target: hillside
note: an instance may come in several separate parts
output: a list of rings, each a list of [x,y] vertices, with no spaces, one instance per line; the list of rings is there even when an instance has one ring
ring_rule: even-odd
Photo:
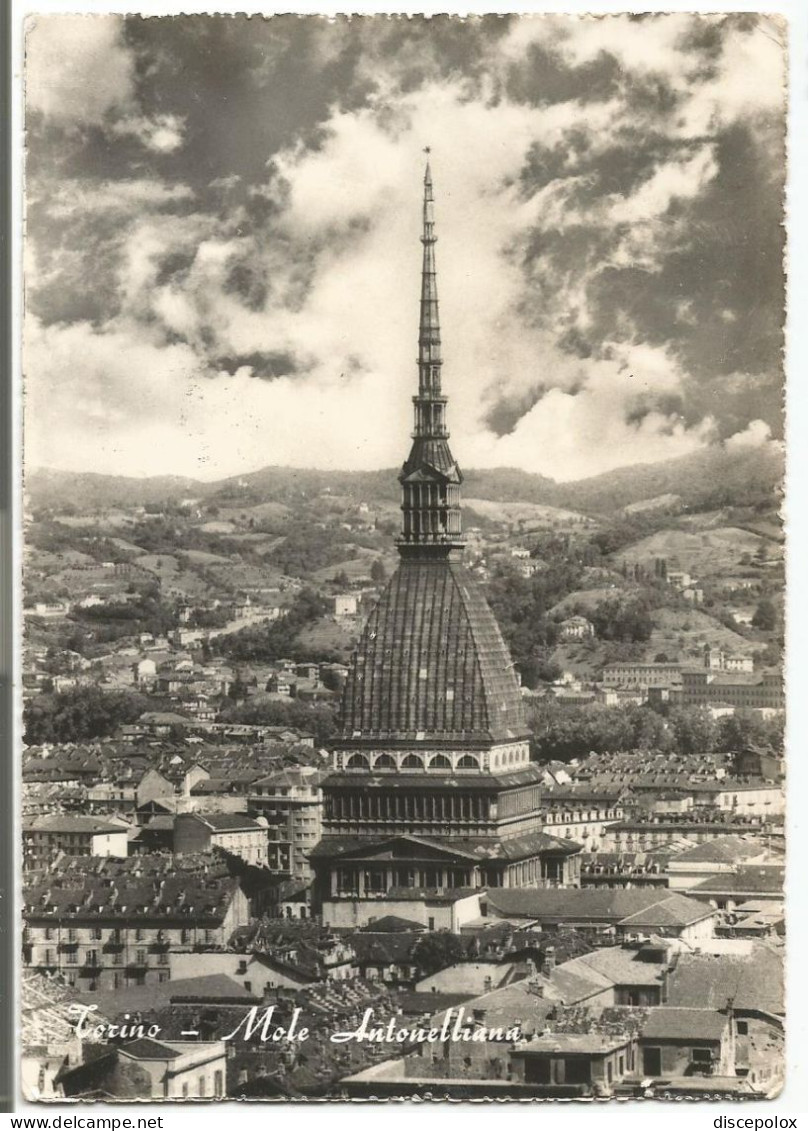
[[[670,569],[683,568],[702,578],[731,574],[738,569],[744,555],[754,556],[766,540],[750,531],[734,527],[720,527],[696,532],[674,529],[662,530],[620,550],[618,557],[629,564],[639,563],[650,568],[656,559],[665,558]],[[775,546],[772,555],[780,548]]]
[[[507,503],[523,503],[593,515],[606,515],[648,501],[675,498],[683,510],[773,504],[785,474],[782,444],[769,443],[760,447],[730,449],[719,445],[678,459],[617,469],[588,479],[559,484],[546,477],[512,468],[474,469],[465,472],[464,495],[469,498]],[[149,504],[194,498],[226,510],[277,502],[287,506],[302,499],[333,494],[381,507],[398,504],[397,469],[356,472],[268,467],[252,473],[211,483],[173,477],[159,477],[142,479],[55,471],[32,471],[26,477],[26,490],[35,508],[60,508],[68,505],[76,511]]]

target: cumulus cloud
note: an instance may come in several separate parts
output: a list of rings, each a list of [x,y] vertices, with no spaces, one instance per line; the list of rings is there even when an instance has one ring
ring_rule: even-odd
[[[159,153],[171,153],[183,144],[183,120],[174,114],[158,113],[151,117],[137,113],[136,58],[124,41],[122,20],[115,15],[33,16],[26,27],[26,102],[28,110],[40,113],[50,123],[74,130],[103,127],[113,135],[134,137],[147,149]]]
[[[421,148],[432,145],[437,198],[439,286],[453,448],[465,465],[515,464],[562,479],[683,454],[723,437],[733,444],[762,442],[779,427],[782,272],[778,259],[782,57],[776,20],[735,17],[548,17],[494,21],[226,21],[209,64],[201,63],[200,46],[213,25],[190,18],[171,25],[171,69],[153,29],[111,18],[85,53],[90,74],[103,38],[118,77],[68,114],[56,107],[53,90],[70,86],[63,68],[45,72],[55,19],[29,59],[29,106],[42,117],[30,136],[34,161],[29,212],[28,459],[63,466],[220,475],[273,463],[368,467],[398,463],[407,445],[418,311]],[[222,60],[214,83],[196,79],[193,99],[175,73],[202,74]],[[217,122],[219,104],[244,106],[248,121]],[[741,91],[740,71],[749,63],[759,67],[760,83]],[[102,128],[106,148],[83,136],[76,123]],[[272,90],[272,133],[258,111]],[[300,75],[283,77],[292,42]]]
[[[183,120],[176,115],[168,114],[158,114],[154,118],[136,117],[126,117],[114,123],[111,127],[112,133],[118,136],[130,135],[136,138],[148,149],[158,153],[171,153],[183,145]]]
[[[763,421],[758,419],[753,421],[743,430],[730,437],[726,442],[727,448],[759,447],[766,443],[771,437],[771,428]]]
[[[62,15],[56,18],[31,16],[26,29],[26,100],[28,109],[42,113],[55,124],[87,127],[100,124],[109,111],[129,106],[134,92],[135,65],[133,57],[124,45],[121,19],[112,15]]]

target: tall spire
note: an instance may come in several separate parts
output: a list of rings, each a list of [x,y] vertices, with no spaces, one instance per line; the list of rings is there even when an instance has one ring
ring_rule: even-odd
[[[445,416],[447,398],[442,394],[441,379],[442,362],[436,275],[434,201],[431,169],[428,159],[424,176],[423,227],[421,238],[423,249],[418,350],[418,394],[413,397],[414,413],[413,446],[398,478],[402,488],[403,531],[399,543],[400,553],[406,553],[408,547],[417,547],[419,552],[428,546],[441,547],[441,556],[445,556],[445,550],[463,547],[460,506],[460,487],[462,475],[450,451]]]
[[[435,256],[435,245],[437,238],[435,234],[433,186],[430,165],[427,161],[424,179],[423,228],[421,239],[423,247],[422,283],[421,292],[419,339],[419,392],[424,395],[433,387],[431,367],[437,366],[437,379],[440,380],[441,350]]]

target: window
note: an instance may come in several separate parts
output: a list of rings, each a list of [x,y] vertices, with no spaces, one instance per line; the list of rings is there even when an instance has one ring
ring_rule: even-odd
[[[643,1074],[646,1076],[659,1076],[661,1073],[661,1048],[657,1047],[648,1047],[642,1050],[643,1068]]]
[[[739,1036],[744,1036],[748,1035],[748,1022],[738,1020],[736,1024],[736,1031]]]
[[[221,1070],[216,1070],[214,1073],[214,1096],[218,1097],[222,1097],[224,1093],[223,1082],[223,1074]]]
[[[200,1097],[204,1097],[206,1094],[206,1078],[204,1075],[200,1075],[198,1082],[198,1093]]]

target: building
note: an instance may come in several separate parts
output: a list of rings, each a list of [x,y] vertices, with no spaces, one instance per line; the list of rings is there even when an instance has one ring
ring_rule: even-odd
[[[754,658],[750,655],[725,653],[722,649],[705,647],[704,658],[705,662],[704,667],[714,671],[739,672],[750,673],[754,672]]]
[[[77,1066],[65,1069],[57,1079],[66,1098],[131,1100],[166,1099],[224,1099],[226,1094],[226,1046],[224,1041],[166,1041],[143,1037],[116,1047],[111,1045],[106,1052]]]
[[[744,815],[713,808],[698,807],[683,813],[650,813],[609,825],[605,833],[604,850],[608,852],[648,852],[674,844],[683,838],[699,844],[729,835],[764,835],[783,840],[782,818],[769,821],[754,815]]]
[[[695,1075],[727,1077],[735,1076],[735,1033],[729,1011],[699,1008],[661,1007],[651,1010],[640,1034],[640,1048],[643,1074],[647,1077],[689,1077]]]
[[[594,637],[595,631],[593,624],[586,618],[582,616],[573,616],[560,622],[559,627],[559,637],[562,641],[575,640],[580,640]]]
[[[610,1095],[613,1086],[635,1072],[636,1042],[628,1032],[611,1033],[554,1033],[538,1036],[513,1050],[512,1059],[514,1079],[525,1084],[556,1086],[560,1097],[589,1094],[594,1095]]]
[[[138,660],[132,664],[133,682],[139,688],[150,689],[153,685],[157,677],[157,664],[152,658],[146,657]]]
[[[671,662],[657,662],[651,663],[631,662],[629,663],[615,663],[604,666],[602,676],[602,683],[607,687],[646,689],[656,687],[666,687],[679,682],[682,669],[682,664]]]
[[[343,593],[335,595],[333,599],[334,611],[334,616],[338,618],[352,617],[358,614],[359,603],[358,598],[355,594],[347,594]]]
[[[613,791],[569,788],[565,789],[556,788],[545,792],[542,799],[543,819],[542,828],[547,834],[571,840],[582,845],[585,852],[590,853],[599,851],[609,826],[623,818],[624,813],[619,791]]]
[[[785,704],[783,677],[779,671],[752,673],[740,671],[715,672],[704,668],[684,668],[681,672],[681,702],[683,706],[703,706],[726,705],[743,710],[759,710],[770,713],[783,711]]]
[[[64,814],[36,817],[23,825],[23,859],[25,868],[48,867],[60,852],[73,856],[113,856],[126,857],[128,853],[128,828],[118,823],[114,823],[91,816]]]
[[[735,873],[738,865],[751,864],[762,864],[769,859],[770,853],[762,838],[728,835],[695,845],[675,854],[668,862],[666,869],[670,890],[688,891],[703,880]]]
[[[255,819],[236,813],[212,813],[180,813],[174,818],[173,835],[174,854],[207,852],[218,848],[250,864],[258,867],[266,867],[268,858],[268,831],[265,819],[260,817]]]
[[[112,990],[170,980],[169,950],[199,945],[225,947],[234,931],[248,922],[248,902],[238,883],[214,857],[198,857],[185,862],[163,855],[155,857],[136,857],[120,860],[110,857],[65,858],[43,878],[27,887],[23,895],[23,965],[46,975],[60,974],[67,983],[81,990]]]
[[[654,935],[697,943],[714,935],[715,910],[696,900],[662,889],[636,888],[626,889],[582,888],[565,890],[509,891],[489,891],[485,898],[486,914],[493,919],[525,920],[547,932],[572,928],[596,939],[603,934],[625,939]]]
[[[312,877],[309,854],[321,838],[322,781],[326,774],[312,766],[300,766],[281,770],[258,779],[250,788],[248,807],[250,813],[262,817],[266,822],[268,834],[267,867],[275,871],[288,873],[291,878],[308,882]]]
[[[391,887],[432,890],[575,882],[575,867],[568,862],[578,850],[541,832],[539,770],[531,761],[519,683],[498,626],[474,578],[464,566],[460,495],[463,476],[449,448],[441,379],[442,364],[435,263],[435,237],[431,172],[427,165],[424,186],[418,392],[413,399],[415,422],[412,448],[399,476],[402,494],[402,532],[398,542],[400,564],[370,616],[353,657],[342,700],[341,729],[335,747],[335,772],[323,784],[323,836],[313,855],[316,898],[326,922],[333,922],[341,900],[356,906],[356,916]]]

